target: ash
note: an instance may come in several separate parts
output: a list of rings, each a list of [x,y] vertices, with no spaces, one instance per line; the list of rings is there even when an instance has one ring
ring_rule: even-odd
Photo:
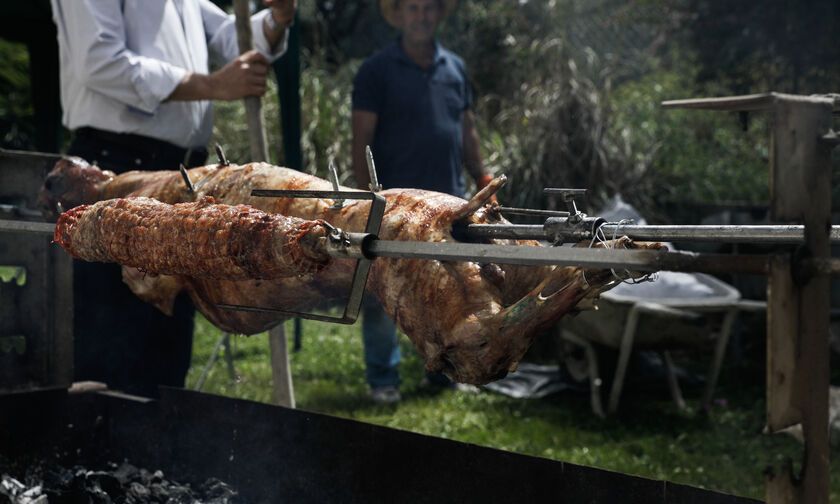
[[[0,504],[108,504],[112,503],[125,504],[157,503],[164,504],[238,504],[237,492],[224,482],[211,478],[196,487],[166,479],[160,470],[152,472],[123,461],[123,464],[108,463],[105,470],[92,470],[79,466],[69,468],[53,465],[42,465],[28,470],[22,482],[7,474],[0,475]]]

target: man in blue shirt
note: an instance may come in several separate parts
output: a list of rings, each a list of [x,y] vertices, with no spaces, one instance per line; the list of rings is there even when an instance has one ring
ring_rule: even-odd
[[[365,156],[365,146],[370,145],[374,155],[379,183],[385,188],[416,188],[437,191],[464,197],[465,187],[462,171],[465,167],[481,189],[493,178],[483,170],[469,84],[463,59],[437,44],[435,37],[440,22],[454,11],[458,0],[380,0],[380,9],[384,18],[401,32],[398,39],[366,60],[360,68],[354,82],[352,122],[353,141],[352,150],[354,172],[358,186],[367,190],[370,181]],[[366,298],[363,311],[363,332],[367,380],[371,388],[371,396],[376,402],[391,403],[400,400],[398,364],[401,360],[395,326],[375,301]]]

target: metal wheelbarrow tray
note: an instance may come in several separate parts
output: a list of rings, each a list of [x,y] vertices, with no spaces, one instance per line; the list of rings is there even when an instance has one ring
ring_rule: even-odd
[[[663,293],[655,282],[636,285],[622,285],[602,294],[597,304],[599,310],[584,312],[564,320],[561,329],[562,339],[584,347],[587,358],[593,410],[603,417],[600,395],[600,379],[594,343],[618,349],[619,353],[608,405],[610,413],[616,412],[631,351],[635,349],[648,349],[660,351],[669,388],[678,407],[685,407],[674,371],[669,349],[692,348],[714,345],[714,354],[708,371],[706,388],[702,400],[704,405],[709,403],[715,387],[740,299],[739,290],[709,275],[662,272],[662,277],[678,282],[690,278],[694,280],[692,292],[673,290]]]

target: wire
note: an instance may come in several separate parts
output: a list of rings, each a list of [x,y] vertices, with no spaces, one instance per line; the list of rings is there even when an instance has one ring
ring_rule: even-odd
[[[589,249],[593,247],[596,241],[605,247],[615,249],[619,232],[621,227],[636,222],[632,219],[623,219],[617,222],[606,222],[593,231]],[[624,269],[625,277],[621,277],[613,267],[611,271],[618,283],[637,284],[645,282],[654,282],[658,277],[658,272],[648,273],[638,278],[633,278],[630,270]],[[608,240],[603,230],[604,225],[610,225],[614,226],[611,242]],[[586,283],[585,271],[583,277]]]

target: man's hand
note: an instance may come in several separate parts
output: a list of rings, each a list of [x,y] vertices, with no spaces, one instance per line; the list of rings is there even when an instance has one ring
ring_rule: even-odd
[[[228,101],[240,99],[249,96],[261,96],[265,93],[268,68],[268,61],[257,50],[251,50],[230,62],[221,69],[209,75],[190,73],[186,74],[181,82],[166,101],[221,100]]]
[[[264,56],[255,50],[250,50],[230,62],[221,69],[213,73],[209,76],[212,85],[216,92],[214,99],[227,101],[240,99],[249,96],[263,96],[266,89],[266,81],[269,63]]]

